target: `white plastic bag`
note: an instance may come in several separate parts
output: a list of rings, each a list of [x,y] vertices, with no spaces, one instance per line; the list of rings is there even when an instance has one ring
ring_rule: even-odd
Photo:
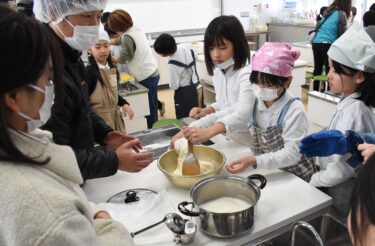
[[[314,31],[311,31],[308,37],[307,42],[311,44],[312,44],[314,37],[315,39],[316,34],[316,30],[312,30]]]

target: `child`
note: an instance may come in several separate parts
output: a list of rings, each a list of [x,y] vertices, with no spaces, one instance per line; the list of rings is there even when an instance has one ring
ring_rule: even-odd
[[[338,130],[344,132],[351,130],[361,132],[375,132],[375,117],[371,107],[375,107],[375,44],[363,28],[354,23],[338,40],[334,42],[328,53],[330,69],[328,75],[329,82],[332,92],[342,94],[342,98],[337,106],[337,110],[327,130]],[[352,189],[356,172],[347,162],[351,154],[346,154],[341,156],[335,155],[328,157],[319,158],[319,162],[321,167],[321,171],[313,175],[311,179],[310,184],[316,187],[327,187],[323,190],[333,197],[333,208],[339,217],[345,217],[348,215],[350,194]],[[309,155],[309,148],[301,148],[306,150],[301,152]],[[304,140],[303,144],[310,142]]]
[[[118,86],[117,88],[118,74],[114,65],[112,64],[110,54],[110,39],[107,33],[102,29],[99,30],[99,39],[89,50],[90,55],[89,58],[89,64],[86,68],[86,73],[90,100],[90,104],[93,109],[100,117],[104,119],[107,124],[115,130],[125,132],[125,126],[123,121],[121,112],[118,107],[122,107],[123,114],[127,115],[132,120],[134,113],[128,102],[118,94]]]
[[[292,81],[291,73],[294,68],[294,63],[298,58],[300,53],[291,49],[291,46],[285,43],[266,43],[255,53],[252,59],[252,72],[250,78],[251,83],[255,84],[254,88],[257,98],[254,105],[251,110],[252,114],[250,128],[250,147],[254,155],[241,158],[231,163],[226,167],[229,172],[236,173],[243,171],[250,166],[269,169],[274,168],[281,168],[294,174],[308,182],[311,176],[314,172],[314,166],[312,161],[302,158],[298,151],[298,145],[303,136],[305,136],[308,130],[308,121],[302,104],[298,98],[294,98],[287,89]]]
[[[191,109],[198,106],[198,98],[197,87],[199,84],[199,80],[196,68],[194,51],[181,45],[177,46],[174,38],[171,35],[163,33],[154,41],[154,50],[163,57],[169,57],[168,65],[169,79],[169,87],[176,92],[174,92],[175,109],[177,119],[188,117]]]
[[[348,220],[348,226],[349,232],[353,245],[362,246],[370,245],[374,245],[375,239],[375,209],[373,205],[375,202],[375,179],[373,178],[375,174],[375,156],[372,156],[369,160],[367,165],[359,172],[353,191],[351,199],[351,209]]]
[[[216,102],[210,105],[206,108],[193,108],[190,112],[190,117],[198,119],[172,138],[172,146],[175,140],[183,136],[193,143],[201,143],[218,134],[227,132],[235,123],[244,121],[248,119],[252,100],[254,96],[248,79],[250,75],[250,68],[246,65],[249,60],[250,53],[243,27],[237,18],[233,16],[219,16],[210,22],[206,30],[204,41],[204,47],[205,61],[208,73],[214,77],[212,77],[216,95]]]

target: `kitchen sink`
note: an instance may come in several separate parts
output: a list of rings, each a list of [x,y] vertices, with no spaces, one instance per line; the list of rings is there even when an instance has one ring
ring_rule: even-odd
[[[180,131],[180,128],[179,128],[174,125],[169,125],[158,128],[133,133],[129,134],[139,139],[143,145],[143,147],[142,151],[146,151],[153,152],[154,154],[154,158],[156,159],[160,157],[163,153],[167,151],[172,137]]]
[[[132,91],[138,90],[138,87],[133,84],[129,82],[125,82],[127,83],[119,83],[119,91],[126,93]]]
[[[159,158],[163,153],[167,151],[172,137],[180,131],[181,129],[176,126],[172,124],[173,125],[168,125],[158,128],[157,128],[133,133],[129,134],[139,139],[143,145],[142,151],[149,151],[154,153],[154,159]],[[213,145],[213,142],[209,140],[201,144],[206,145]]]
[[[307,222],[312,225],[319,234],[325,246],[352,246],[348,232],[347,227],[328,214],[324,214]],[[313,246],[318,245],[316,241],[311,232],[302,227],[301,227],[296,230],[295,246],[300,246]],[[291,230],[262,243],[258,246],[287,246],[291,245],[291,238],[292,232]]]

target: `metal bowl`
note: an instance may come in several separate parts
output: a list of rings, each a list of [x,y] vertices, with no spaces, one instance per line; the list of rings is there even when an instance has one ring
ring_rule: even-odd
[[[178,156],[175,150],[170,150],[161,155],[158,161],[158,167],[168,179],[172,184],[180,188],[189,189],[200,180],[207,177],[217,174],[219,174],[221,170],[225,163],[225,157],[224,153],[216,149],[206,146],[196,145],[192,147],[195,155],[199,160],[212,162],[215,166],[212,171],[203,174],[192,176],[185,176],[173,174],[178,164]]]

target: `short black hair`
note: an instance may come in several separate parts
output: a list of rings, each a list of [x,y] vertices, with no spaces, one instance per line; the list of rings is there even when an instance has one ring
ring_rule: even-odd
[[[370,6],[369,10],[375,11],[375,3],[374,3]]]
[[[275,75],[257,71],[252,71],[250,77],[250,82],[254,84],[259,84],[262,82],[270,86],[284,87],[289,78],[287,77],[283,77]]]
[[[177,49],[177,45],[175,40],[173,36],[169,34],[165,33],[164,33],[160,35],[159,36],[155,41],[154,44],[154,49],[158,54],[165,55],[171,55],[175,53]]]
[[[357,14],[357,8],[353,6],[351,8],[352,16],[356,16]]]
[[[204,37],[204,47],[205,61],[208,74],[213,75],[214,64],[213,63],[210,54],[210,48],[223,43],[223,38],[229,41],[233,44],[234,50],[234,56],[233,58],[235,62],[234,66],[234,70],[237,70],[245,66],[250,60],[250,51],[242,24],[239,21],[235,16],[230,16],[225,15],[214,18],[209,24],[206,30]]]
[[[103,14],[102,12],[101,19],[101,23],[103,24],[107,23],[110,13],[111,12],[104,12]]]
[[[367,107],[368,106],[375,107],[375,73],[370,73],[366,72],[362,72],[364,75],[365,79],[363,83],[361,83],[357,91],[361,94],[360,95],[357,99],[363,101]],[[349,76],[353,76],[357,73],[361,71],[360,70],[355,69],[344,65],[333,60],[332,59],[332,63],[336,73],[340,75],[343,74]]]
[[[364,27],[367,27],[371,25],[375,25],[375,10],[369,10],[371,11],[367,11],[363,16],[363,23]]]

